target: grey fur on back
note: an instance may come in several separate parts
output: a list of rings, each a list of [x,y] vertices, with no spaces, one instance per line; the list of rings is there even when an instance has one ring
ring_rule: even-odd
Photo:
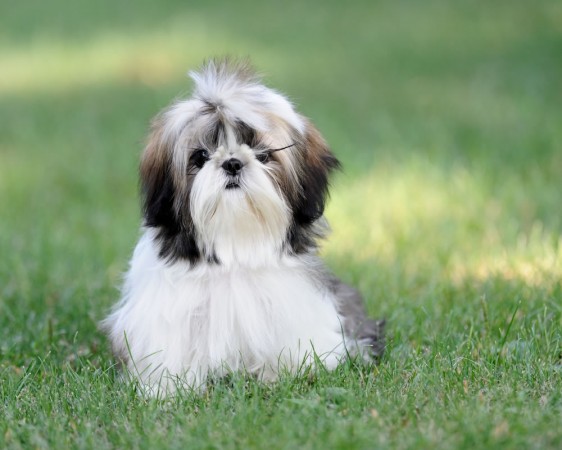
[[[375,320],[368,318],[362,296],[356,289],[344,283],[332,275],[327,279],[331,289],[335,294],[339,301],[337,307],[338,312],[343,320],[342,326],[345,334],[363,345],[370,348],[372,358],[376,361],[380,360],[384,352],[385,346],[384,330],[385,328],[385,320]]]

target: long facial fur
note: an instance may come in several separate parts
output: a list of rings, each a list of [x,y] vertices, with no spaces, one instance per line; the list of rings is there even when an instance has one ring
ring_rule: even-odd
[[[160,255],[170,261],[184,259],[195,265],[202,258],[220,263],[221,259],[214,247],[217,237],[212,231],[212,219],[205,223],[205,210],[209,219],[213,218],[209,211],[226,203],[238,202],[242,207],[240,214],[254,214],[259,229],[246,231],[256,232],[260,242],[255,248],[271,247],[294,254],[304,253],[313,248],[321,232],[316,222],[321,218],[328,189],[329,173],[340,165],[318,131],[308,120],[294,112],[292,105],[280,94],[261,85],[247,64],[223,62],[210,62],[201,73],[190,74],[197,84],[191,99],[175,103],[154,120],[150,137],[141,161],[141,180],[145,226],[157,228],[161,246]],[[223,187],[229,182],[220,166],[228,157],[235,157],[245,164],[241,176],[240,188],[227,193]],[[207,149],[211,159],[200,169],[189,161],[195,149]],[[263,151],[292,145],[288,149],[272,153],[267,165],[258,161],[255,156]],[[243,248],[244,242],[224,247],[223,263],[235,256],[235,247]]]

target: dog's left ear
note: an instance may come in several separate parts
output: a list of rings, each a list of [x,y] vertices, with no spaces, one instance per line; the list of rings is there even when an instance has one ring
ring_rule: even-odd
[[[307,120],[302,144],[303,150],[301,156],[303,159],[302,170],[300,177],[300,193],[293,205],[293,216],[297,225],[306,226],[311,224],[322,216],[328,192],[329,182],[329,176],[334,169],[340,168],[340,163],[330,150],[326,142],[318,130]]]

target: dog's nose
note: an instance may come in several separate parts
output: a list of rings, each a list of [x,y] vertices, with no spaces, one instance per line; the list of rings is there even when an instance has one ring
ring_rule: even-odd
[[[243,166],[242,162],[239,160],[235,158],[230,158],[232,159],[227,160],[222,164],[222,168],[228,173],[231,175],[237,175],[241,170]]]

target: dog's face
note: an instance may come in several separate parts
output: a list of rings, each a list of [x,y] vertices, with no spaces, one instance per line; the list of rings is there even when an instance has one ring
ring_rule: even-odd
[[[174,104],[154,120],[150,137],[141,162],[141,179],[146,227],[156,227],[161,246],[160,256],[171,260],[186,259],[193,264],[202,259],[227,265],[235,262],[252,265],[263,263],[265,259],[278,257],[281,252],[298,253],[309,251],[314,245],[319,232],[315,224],[322,216],[327,193],[329,173],[339,164],[316,129],[303,117],[297,114],[288,100],[278,93],[261,85],[245,64],[212,61],[200,72],[191,74],[196,84],[192,98]]]

